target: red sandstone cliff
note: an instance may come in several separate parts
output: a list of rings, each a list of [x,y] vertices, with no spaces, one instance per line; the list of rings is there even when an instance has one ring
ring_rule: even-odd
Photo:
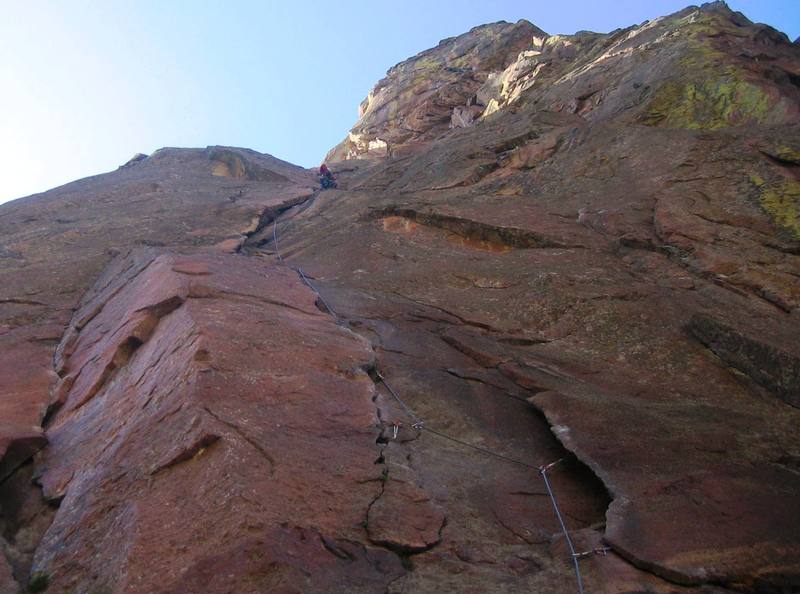
[[[800,49],[783,35],[714,3],[608,34],[548,35],[526,22],[479,27],[393,67],[366,100],[350,136],[330,152],[340,189],[316,193],[313,173],[244,148],[165,149],[113,171],[0,207],[0,593],[48,584],[47,592],[575,592],[577,587],[565,542],[537,466],[564,459],[548,473],[577,550],[611,549],[578,561],[587,592],[791,592],[800,587],[800,342]],[[421,428],[386,385],[425,423]]]

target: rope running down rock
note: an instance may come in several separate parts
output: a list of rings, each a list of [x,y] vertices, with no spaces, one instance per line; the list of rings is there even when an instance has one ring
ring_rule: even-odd
[[[550,469],[562,462],[564,458],[559,459],[551,463],[540,466],[533,465],[504,455],[486,448],[469,443],[434,429],[426,425],[403,400],[391,386],[380,372],[376,372],[378,379],[383,384],[413,422],[412,427],[418,431],[425,431],[447,440],[495,458],[531,469],[537,470],[543,480],[553,508],[568,546],[575,571],[579,594],[585,594],[579,561],[587,553],[577,553],[561,513],[554,493],[547,474]],[[278,262],[287,266],[298,274],[306,285],[319,296],[319,299],[336,322],[340,324],[340,318],[325,300],[320,293],[307,277],[301,268],[286,264],[278,246],[277,225],[277,215],[273,221],[273,241],[274,249]]]

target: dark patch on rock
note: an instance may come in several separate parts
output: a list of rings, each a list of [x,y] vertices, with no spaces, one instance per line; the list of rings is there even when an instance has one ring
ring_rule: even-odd
[[[736,329],[708,315],[696,314],[691,319],[689,327],[694,336],[730,366],[749,376],[788,403],[796,407],[800,407],[800,357],[784,350],[763,340],[748,336]]]

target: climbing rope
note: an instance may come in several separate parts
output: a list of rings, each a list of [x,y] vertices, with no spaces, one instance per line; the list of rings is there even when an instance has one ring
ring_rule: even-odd
[[[416,428],[422,428],[423,424],[421,420],[406,404],[394,390],[385,380],[384,376],[380,372],[376,372],[377,377],[384,385],[390,393],[402,407],[408,416],[414,420],[413,426]]]
[[[566,458],[561,458],[545,465],[538,466],[513,458],[492,450],[462,440],[430,427],[412,410],[386,380],[380,372],[376,370],[376,376],[413,422],[411,426],[418,431],[427,432],[442,438],[492,457],[537,471],[542,478],[556,516],[568,547],[575,571],[579,594],[585,594],[579,563],[579,559],[594,554],[606,555],[610,549],[606,547],[597,548],[590,551],[578,553],[575,549],[562,515],[555,495],[547,474],[549,470],[563,462]],[[286,265],[297,273],[308,287],[318,295],[320,300],[335,321],[339,324],[340,318],[330,306],[307,277],[301,268],[285,264],[284,259],[279,249],[277,231],[277,215],[273,221],[273,241],[274,249],[278,262]],[[393,439],[397,439],[400,423],[396,421],[393,425]],[[525,400],[518,397],[512,397],[517,400]]]
[[[420,431],[426,431],[442,438],[502,460],[532,469],[538,470],[539,467],[504,455],[486,448],[469,443],[434,429],[425,424],[406,404],[386,380],[384,376],[379,372],[377,372],[377,377],[413,421],[412,427]]]
[[[321,302],[325,307],[328,312],[338,322],[339,318],[335,312],[325,300],[321,293],[316,288],[307,277],[302,268],[289,265],[287,265],[289,268],[298,273],[302,280],[313,292],[317,294]],[[277,215],[273,220],[273,244],[275,248],[275,253],[279,262],[284,264],[284,260],[279,250],[277,235]]]
[[[574,565],[579,594],[584,594],[583,582],[578,561],[581,556],[576,552],[572,541],[562,516],[554,493],[551,487],[547,474],[548,470],[560,462],[560,460],[539,468],[539,473],[542,478],[546,488],[556,515],[560,525],[570,552],[572,561]]]
[[[283,258],[279,250],[278,244],[277,233],[277,215],[273,220],[273,243],[276,255],[279,262],[283,264]]]
[[[542,478],[555,513],[566,541],[575,571],[579,594],[584,594],[584,586],[579,564],[579,559],[594,553],[606,555],[608,549],[604,547],[587,552],[577,553],[561,513],[553,490],[547,475],[549,470],[564,461],[564,457],[543,466],[535,466],[488,449],[464,441],[436,430],[426,425],[400,397],[397,393],[387,382],[384,376],[378,372],[377,376],[382,383],[410,417],[414,420],[412,427],[421,431],[426,431],[445,439],[493,457],[518,465],[537,470]],[[396,425],[395,424],[394,439],[397,435]]]

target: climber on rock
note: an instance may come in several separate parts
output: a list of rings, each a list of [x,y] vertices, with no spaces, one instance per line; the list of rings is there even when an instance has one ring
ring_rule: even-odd
[[[325,163],[320,166],[319,170],[321,189],[337,188],[337,184],[333,174],[329,169]]]

